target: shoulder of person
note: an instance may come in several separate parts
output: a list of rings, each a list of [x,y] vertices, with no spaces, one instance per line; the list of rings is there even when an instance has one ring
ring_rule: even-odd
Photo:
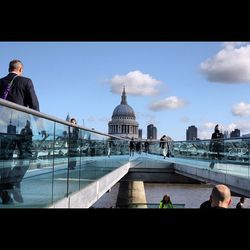
[[[17,79],[27,82],[32,82],[32,80],[30,78],[22,76],[18,76]]]

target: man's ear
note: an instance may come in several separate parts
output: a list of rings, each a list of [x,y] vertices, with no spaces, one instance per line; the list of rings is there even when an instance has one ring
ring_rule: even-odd
[[[231,198],[228,202],[228,206],[231,204],[232,200]]]
[[[20,76],[22,74],[23,70],[23,68],[21,66],[19,69]]]

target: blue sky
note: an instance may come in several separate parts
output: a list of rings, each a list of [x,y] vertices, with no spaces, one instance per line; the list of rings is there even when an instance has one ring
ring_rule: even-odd
[[[108,133],[108,125],[115,107],[120,104],[122,87],[125,83],[128,103],[134,109],[139,127],[143,129],[143,138],[146,138],[146,126],[152,122],[158,129],[158,138],[165,134],[176,140],[185,140],[188,126],[195,125],[198,129],[198,138],[203,139],[209,139],[214,127],[218,122],[224,130],[231,131],[236,128],[241,129],[241,134],[250,133],[250,99],[249,95],[250,85],[250,44],[241,42],[119,42],[0,42],[0,77],[7,75],[9,61],[13,59],[20,59],[24,65],[24,71],[23,75],[32,78],[40,104],[40,111],[44,113],[65,119],[68,113],[82,125],[84,120],[85,127]]]

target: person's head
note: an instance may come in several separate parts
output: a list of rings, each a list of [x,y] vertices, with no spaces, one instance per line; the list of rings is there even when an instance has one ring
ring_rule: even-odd
[[[77,124],[76,119],[75,118],[71,118],[70,121],[71,123],[76,124]]]
[[[221,207],[226,208],[230,205],[231,201],[231,192],[229,188],[225,185],[221,184],[219,184],[215,186],[214,187],[211,194],[212,198],[211,206],[214,207]]]
[[[28,120],[26,120],[26,127],[30,127],[30,121]]]
[[[9,66],[9,67],[8,71],[12,73],[15,73],[19,75],[22,75],[23,69],[23,63],[19,60],[13,59],[15,60],[10,61]]]
[[[170,196],[166,194],[165,196],[164,194],[162,201],[163,199],[163,203],[167,203],[170,202]]]
[[[245,197],[241,197],[240,200],[241,203],[244,203],[245,201]]]
[[[214,132],[218,133],[222,133],[223,127],[222,125],[217,124],[214,129]]]
[[[219,125],[217,124],[214,129],[215,132],[219,132]]]

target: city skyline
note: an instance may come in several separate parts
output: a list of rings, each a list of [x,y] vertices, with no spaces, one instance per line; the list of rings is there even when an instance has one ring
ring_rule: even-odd
[[[69,112],[70,117],[75,117],[80,125],[84,124],[89,129],[93,128],[101,132],[108,133],[108,123],[111,119],[113,110],[120,102],[123,84],[126,86],[127,100],[129,105],[134,109],[139,128],[143,130],[143,138],[147,137],[147,125],[154,124],[157,128],[157,138],[165,134],[175,140],[186,140],[186,129],[193,124],[198,128],[198,139],[210,139],[215,125],[219,124],[230,133],[236,128],[240,130],[242,135],[250,132],[250,101],[248,96],[250,79],[250,44],[243,42],[122,42],[1,42],[0,72],[1,78],[7,74],[9,60],[20,59],[24,64],[24,71],[23,76],[30,77],[33,81],[40,104],[40,112],[65,119]]]

